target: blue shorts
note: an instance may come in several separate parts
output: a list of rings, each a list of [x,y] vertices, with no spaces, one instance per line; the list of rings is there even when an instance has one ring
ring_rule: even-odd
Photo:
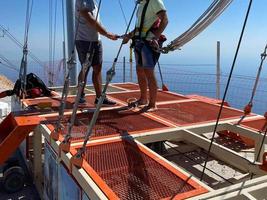
[[[155,66],[158,61],[159,57],[160,57],[160,53],[154,51],[148,43],[147,41],[139,40],[135,40],[134,53],[135,51],[135,57],[137,65],[138,66],[148,69],[154,69]]]

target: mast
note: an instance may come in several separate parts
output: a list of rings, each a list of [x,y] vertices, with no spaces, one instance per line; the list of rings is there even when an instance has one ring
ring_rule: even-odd
[[[70,85],[77,85],[77,65],[76,61],[77,55],[76,55],[74,39],[75,37],[75,19],[74,21],[75,15],[75,0],[67,0],[66,3],[66,13],[67,27],[67,31],[68,57],[69,58],[68,65],[69,70],[70,74]]]

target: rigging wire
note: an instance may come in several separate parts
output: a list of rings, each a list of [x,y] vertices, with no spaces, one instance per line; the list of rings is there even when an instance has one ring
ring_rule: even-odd
[[[62,14],[63,28],[63,40],[65,43],[66,39],[66,35],[65,22],[66,24],[65,19],[65,5],[64,7],[65,3],[64,5],[64,0],[62,0]]]
[[[242,29],[240,37],[238,43],[234,58],[229,75],[225,90],[219,112],[217,118],[213,133],[208,150],[208,151],[204,166],[201,176],[201,179],[199,180],[202,180],[204,175],[208,159],[209,159],[209,157],[214,139],[217,129],[218,124],[220,119],[223,107],[229,87],[231,80],[233,72],[239,51],[243,37],[247,23],[253,0],[250,0],[249,3],[246,14]]]
[[[49,17],[48,15],[49,21],[49,59],[48,64],[49,62],[48,71],[48,80],[49,86],[52,86],[51,74],[52,72],[51,73],[52,59],[52,24],[53,18],[52,11],[53,7],[52,0],[49,0]]]
[[[125,13],[122,5],[121,0],[118,0],[121,11],[125,22],[126,26],[128,25],[128,21],[127,21]]]
[[[248,104],[246,105],[244,109],[244,113],[243,115],[237,123],[236,125],[238,125],[244,120],[246,116],[250,114],[253,106],[253,102],[256,92],[260,77],[264,61],[266,59],[267,53],[266,55],[267,49],[267,43],[264,49],[264,51],[261,55],[261,59],[260,66],[259,66],[256,78],[252,91],[251,97]]]
[[[26,96],[26,84],[27,80],[26,75],[27,77],[28,58],[28,46],[29,30],[31,19],[33,6],[34,0],[28,0],[27,3],[26,15],[25,26],[24,40],[23,51],[23,55],[21,61],[20,69],[19,74],[19,78],[21,82],[20,93],[20,95],[18,95],[24,99]]]
[[[55,51],[56,47],[56,32],[57,28],[56,30],[57,26],[56,28],[57,22],[57,0],[55,0],[55,4],[54,19],[54,31],[53,40],[52,55],[52,72],[51,77],[52,75],[51,79],[52,77],[52,85],[54,85],[55,68],[55,53],[56,49]],[[56,74],[58,74],[57,72]]]
[[[65,22],[66,24],[65,19],[65,11],[64,0],[62,0],[62,23],[63,27],[62,25],[63,31],[63,65],[64,77],[66,73],[66,37]]]
[[[6,36],[14,43],[20,48],[23,49],[23,44],[20,42],[19,42],[17,38],[10,33],[10,31],[5,28],[4,27],[4,26],[0,24],[0,30],[1,28],[4,32],[5,37]],[[28,49],[28,54],[32,59],[34,61],[41,66],[45,67],[43,66],[45,66],[42,61],[29,50]]]
[[[0,54],[0,59],[1,59],[6,63],[4,63],[0,61],[0,65],[1,64],[6,67],[8,68],[16,71],[19,72],[19,70],[16,66],[15,68],[15,65],[10,62],[7,58]]]
[[[33,6],[33,2],[35,1],[31,0],[32,1],[28,0],[26,14],[25,26],[24,41],[24,45],[27,45],[28,41],[29,34],[29,30],[31,19]]]

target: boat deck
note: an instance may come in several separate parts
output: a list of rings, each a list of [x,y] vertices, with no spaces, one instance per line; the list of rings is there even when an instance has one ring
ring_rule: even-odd
[[[118,103],[114,106],[102,108],[92,134],[86,148],[84,156],[77,163],[76,152],[80,149],[95,108],[94,102],[95,96],[91,86],[86,87],[86,104],[80,105],[77,114],[76,121],[71,133],[70,145],[67,153],[61,144],[67,132],[67,128],[75,99],[73,95],[68,96],[64,117],[62,121],[63,130],[59,132],[59,137],[56,141],[51,137],[58,119],[57,112],[61,101],[60,96],[51,98],[26,99],[22,102],[24,107],[28,107],[31,112],[35,112],[43,118],[41,127],[41,131],[46,140],[46,145],[54,151],[56,156],[61,158],[61,162],[86,194],[91,194],[92,198],[105,199],[183,199],[197,196],[212,191],[211,186],[208,182],[201,182],[198,177],[191,174],[184,164],[176,165],[165,159],[169,156],[162,156],[148,148],[145,144],[164,141],[186,141],[205,150],[209,147],[209,138],[207,134],[213,131],[215,122],[220,108],[220,100],[194,95],[186,96],[170,92],[159,90],[157,105],[158,109],[153,112],[143,113],[138,109],[126,109],[128,98],[138,98],[139,93],[137,84],[131,83],[124,84],[112,84],[108,91],[108,97]],[[249,160],[243,158],[239,151],[247,148],[247,141],[242,139],[250,137],[255,140],[253,133],[264,124],[265,118],[251,113],[239,127],[234,125],[244,113],[227,105],[223,108],[218,129],[219,135],[211,152],[217,158],[224,153],[225,157],[220,160],[232,164],[232,167],[244,172],[248,170]],[[244,129],[250,129],[249,137],[234,138],[234,143],[239,145],[239,150],[230,147],[230,140],[225,139],[225,135],[229,136],[230,131],[234,136]],[[38,104],[52,101],[52,107],[44,109],[39,109]],[[257,172],[259,165],[252,169]],[[195,147],[190,152],[198,152]],[[235,164],[237,158],[241,161]],[[226,147],[221,149],[220,144]],[[254,142],[250,147],[254,148]],[[254,153],[251,159],[255,158]],[[60,89],[56,90],[60,93]]]

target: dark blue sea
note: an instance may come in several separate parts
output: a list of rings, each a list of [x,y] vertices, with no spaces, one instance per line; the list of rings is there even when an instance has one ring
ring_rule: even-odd
[[[188,94],[196,94],[216,98],[216,64],[163,64],[161,66],[164,84],[172,91],[187,95]],[[253,67],[254,68],[244,67],[240,70],[234,71],[226,97],[226,101],[232,106],[236,108],[243,109],[246,104],[250,101],[258,69],[258,65]],[[33,72],[42,78],[45,83],[51,86],[59,86],[63,84],[64,74],[64,70],[62,64],[58,62],[52,63],[45,63],[41,66],[35,63],[30,62],[28,66],[28,72]],[[264,114],[267,110],[267,73],[265,69],[263,69],[253,101],[253,113]],[[136,82],[135,63],[132,67],[132,78],[131,76],[130,63],[125,63],[125,71],[122,62],[118,62],[116,66],[116,74],[112,82]],[[222,98],[228,78],[229,78],[230,66],[221,69],[220,84],[220,98]],[[0,65],[0,73],[6,76],[11,80],[15,82],[18,77],[18,71]],[[103,73],[103,83],[105,83],[105,72],[112,66],[112,62],[105,62],[103,65],[102,75]],[[163,86],[160,77],[158,67],[156,67],[155,74],[156,72],[159,87]],[[91,79],[88,78],[88,84],[91,84]],[[49,66],[55,66],[53,67],[47,67]]]

